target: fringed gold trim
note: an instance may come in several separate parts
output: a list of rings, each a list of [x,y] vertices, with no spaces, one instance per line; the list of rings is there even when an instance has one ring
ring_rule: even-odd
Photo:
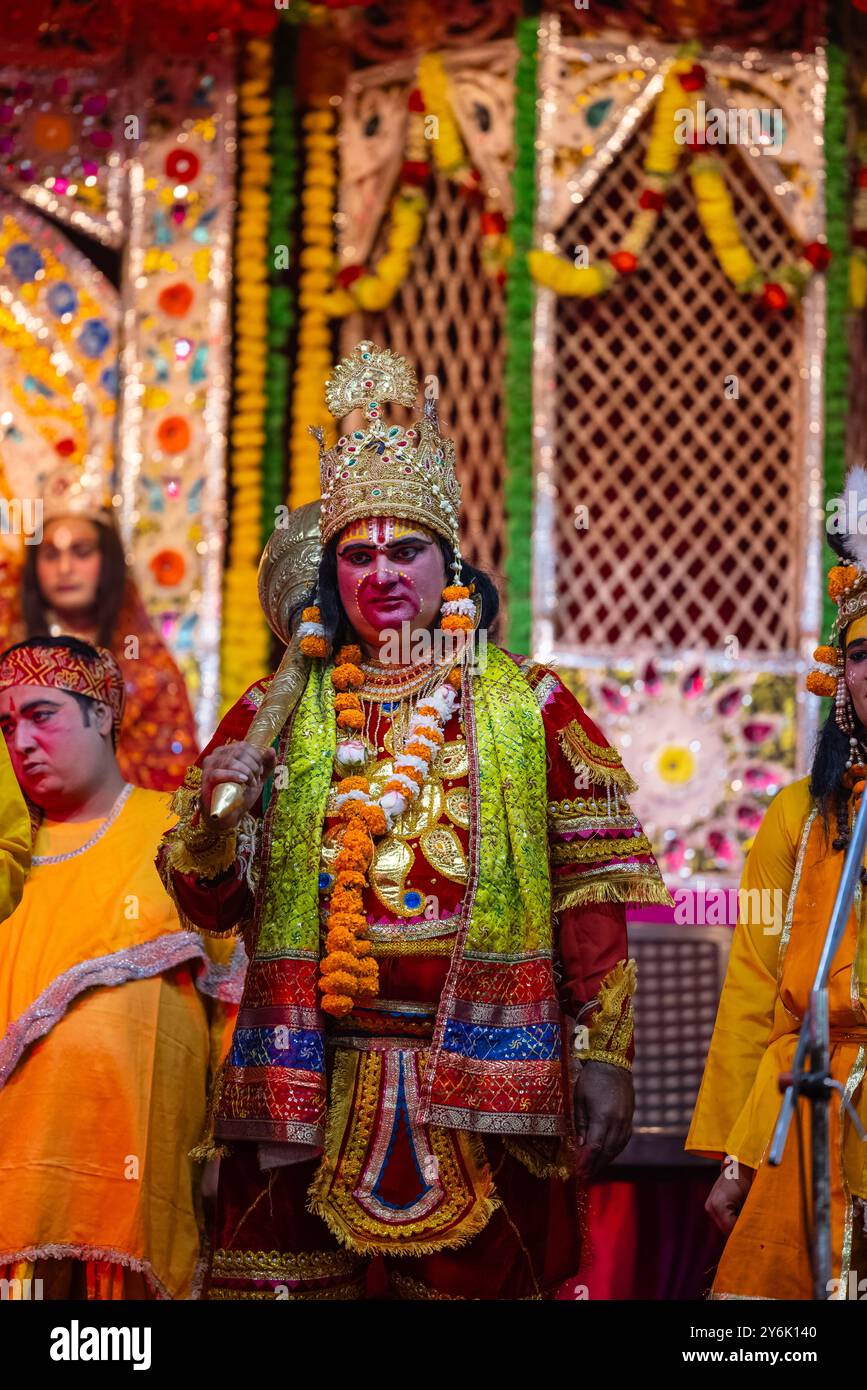
[[[175,837],[169,841],[167,857],[170,868],[205,879],[213,879],[232,866],[237,856],[237,827],[226,833],[212,833],[200,827],[192,827],[182,830],[180,826],[169,834]]]
[[[487,1224],[494,1211],[502,1205],[494,1190],[493,1177],[481,1137],[477,1134],[462,1132],[456,1143],[462,1138],[467,1142],[472,1165],[471,1179],[475,1201],[470,1210],[450,1233],[421,1240],[406,1237],[396,1230],[393,1236],[381,1235],[364,1239],[351,1229],[329,1199],[329,1192],[338,1168],[330,1154],[341,1154],[347,1125],[352,1122],[352,1108],[361,1058],[371,1054],[352,1053],[342,1066],[335,1066],[330,1089],[324,1149],[319,1166],[308,1190],[306,1209],[320,1218],[339,1243],[350,1251],[362,1255],[388,1253],[393,1255],[420,1256],[435,1254],[444,1249],[460,1248],[474,1238]],[[358,1210],[359,1219],[364,1220],[364,1212]],[[348,1054],[338,1052],[338,1061]]]
[[[553,910],[557,912],[570,908],[595,903],[613,903],[657,904],[664,906],[674,906],[673,898],[660,877],[650,875],[646,876],[625,875],[621,877],[593,878],[589,881],[565,886],[559,890],[555,879],[553,898]]]
[[[620,961],[604,978],[598,990],[599,1006],[590,1024],[587,1049],[575,1050],[581,1061],[601,1061],[632,1070],[627,1055],[633,1033],[634,1019],[630,1000],[637,987],[637,965],[634,959]]]
[[[237,828],[225,831],[208,826],[199,820],[199,800],[202,781],[202,768],[192,764],[187,770],[183,781],[174,794],[170,808],[178,817],[177,823],[164,837],[168,869],[206,879],[216,877],[230,867],[236,859],[238,832]]]
[[[638,785],[623,765],[619,752],[611,745],[594,743],[577,720],[573,720],[558,732],[558,741],[565,756],[575,770],[590,769],[594,781],[615,786],[626,793],[633,793],[638,790]]]
[[[446,1249],[456,1249],[465,1246],[485,1228],[494,1212],[502,1205],[500,1198],[492,1194],[479,1196],[466,1217],[462,1218],[458,1227],[448,1235],[420,1241],[414,1237],[410,1242],[396,1230],[393,1237],[381,1236],[367,1240],[361,1239],[349,1229],[327,1200],[314,1190],[326,1161],[324,1157],[308,1194],[307,1209],[322,1220],[332,1235],[348,1250],[364,1256],[384,1253],[395,1256],[417,1256],[434,1255]]]
[[[225,1060],[216,1071],[210,1090],[208,1101],[203,1137],[189,1152],[189,1156],[193,1161],[203,1163],[215,1158],[226,1157],[232,1152],[226,1145],[217,1143],[214,1136],[215,1116],[223,1084]]]
[[[575,1146],[572,1140],[555,1138],[551,1139],[529,1136],[503,1135],[501,1141],[505,1150],[534,1176],[544,1180],[553,1179],[567,1180],[575,1174]]]

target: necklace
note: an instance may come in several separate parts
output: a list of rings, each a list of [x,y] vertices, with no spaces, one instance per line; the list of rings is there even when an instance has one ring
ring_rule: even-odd
[[[407,667],[392,667],[366,663],[359,663],[365,679],[360,693],[367,699],[375,702],[396,700],[418,692],[430,679],[433,666],[429,663]]]
[[[83,854],[91,848],[102,838],[118,817],[133,789],[133,785],[126,783],[112,807],[107,817],[89,839],[77,849],[58,855],[33,856],[31,862],[33,866],[55,865],[70,860]]]

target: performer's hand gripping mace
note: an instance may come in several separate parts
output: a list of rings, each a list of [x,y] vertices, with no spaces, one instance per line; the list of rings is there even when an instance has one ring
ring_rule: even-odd
[[[827,1300],[832,1276],[829,1104],[834,1083],[830,1075],[830,1037],[828,983],[831,966],[844,934],[863,866],[867,841],[867,794],[863,794],[855,818],[852,833],[792,1065],[792,1082],[786,1089],[767,1158],[770,1165],[779,1167],[798,1096],[805,1095],[810,1099],[813,1211],[812,1252],[814,1299]],[[857,1128],[861,1128],[857,1116],[846,1102]],[[809,1055],[810,1071],[803,1070]]]
[[[297,635],[292,640],[243,741],[261,751],[266,750],[280,734],[292,714],[305,687],[309,670],[309,660],[299,651]],[[210,816],[222,821],[243,802],[245,789],[241,784],[229,781],[216,785],[211,799]]]
[[[273,632],[287,646],[283,658],[243,741],[262,751],[266,750],[280,734],[293,713],[307,682],[311,662],[300,651],[297,634],[293,630],[299,607],[316,582],[320,558],[319,527],[319,499],[293,509],[284,524],[276,527],[263,553],[258,572],[258,590],[264,613]],[[210,816],[222,821],[244,801],[245,789],[240,783],[225,782],[216,786],[211,799]]]

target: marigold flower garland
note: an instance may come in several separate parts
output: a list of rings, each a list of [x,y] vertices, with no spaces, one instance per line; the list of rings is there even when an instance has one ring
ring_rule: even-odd
[[[694,130],[693,137],[680,145],[675,136],[684,111],[689,108],[695,120],[698,97],[703,93],[706,80],[705,69],[688,57],[677,59],[669,69],[656,107],[644,164],[645,184],[639,197],[639,208],[619,249],[598,265],[575,268],[559,255],[534,249],[529,254],[530,270],[536,282],[562,295],[592,297],[609,289],[618,276],[635,273],[664,207],[666,192],[685,149],[694,154],[689,170],[700,222],[721,268],[739,293],[758,296],[769,309],[783,310],[800,297],[814,272],[827,269],[831,255],[825,242],[815,241],[805,246],[796,261],[768,275],[757,266],[742,239],[720,158],[708,155],[704,130]]]
[[[269,252],[267,219],[271,165],[268,143],[271,128],[270,99],[272,60],[270,40],[251,39],[245,48],[243,77],[239,87],[240,170],[234,265],[236,296],[235,347],[235,404],[232,425],[230,462],[233,497],[229,554],[225,571],[221,644],[221,685],[228,701],[268,668],[269,631],[258,601],[257,574],[262,532],[262,453],[265,440],[268,274]]]
[[[419,61],[417,84],[407,97],[408,120],[406,146],[397,190],[391,205],[385,252],[371,269],[359,264],[345,265],[337,274],[337,286],[327,298],[328,312],[339,318],[360,310],[377,311],[387,307],[409,274],[413,251],[422,235],[429,203],[426,189],[430,174],[430,151],[438,170],[457,183],[464,194],[481,202],[479,173],[471,166],[449,96],[448,79],[442,57],[435,53],[425,53]],[[510,249],[502,211],[485,203],[481,215],[482,259],[486,271],[502,282]],[[435,134],[428,138],[427,120],[436,120]]]
[[[533,249],[528,256],[532,276],[536,282],[562,295],[593,297],[609,289],[619,276],[633,273],[654,232],[664,205],[666,192],[679,162],[682,147],[674,140],[676,114],[687,106],[694,114],[697,98],[693,77],[694,63],[689,57],[674,60],[665,78],[663,88],[656,105],[643,167],[645,183],[639,198],[639,209],[634,215],[620,249],[596,265],[576,267],[557,254]]]
[[[856,188],[853,205],[851,242],[852,246],[849,270],[849,297],[851,306],[859,312],[867,306],[867,137],[861,133],[858,138],[858,165],[856,179]]]
[[[316,444],[308,432],[308,425],[317,424],[327,432],[332,424],[324,404],[324,385],[332,367],[332,348],[327,299],[333,260],[333,218],[337,182],[335,120],[333,109],[323,100],[303,116],[304,144],[304,171],[298,304],[300,313],[296,363],[293,385],[289,503],[294,508],[320,495],[319,458]]]
[[[381,837],[420,794],[437,751],[444,741],[444,728],[454,710],[458,696],[451,684],[443,684],[412,712],[404,750],[395,757],[393,773],[377,801],[371,797],[368,778],[350,772],[336,784],[336,809],[343,826],[340,849],[334,862],[335,874],[327,916],[326,953],[321,962],[319,983],[324,1011],[338,1018],[350,1012],[359,999],[376,996],[379,980],[378,969],[367,934],[367,922],[362,899],[374,850],[374,838]],[[343,737],[336,747],[336,761],[343,768],[363,765],[367,751],[358,736],[364,726],[364,714],[359,693],[364,683],[360,647],[348,644],[338,651],[331,678],[335,690],[334,705],[337,727]],[[309,607],[303,611],[299,646],[305,655],[321,659],[328,649],[318,608]]]

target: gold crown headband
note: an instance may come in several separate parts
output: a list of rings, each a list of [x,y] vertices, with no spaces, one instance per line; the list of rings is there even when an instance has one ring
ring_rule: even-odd
[[[326,451],[322,429],[311,428],[320,445],[321,492],[320,534],[323,545],[353,521],[380,515],[413,521],[443,536],[454,549],[457,573],[460,566],[459,531],[460,486],[456,476],[453,442],[440,435],[435,402],[426,397],[422,418],[409,427],[387,424],[382,417],[382,403],[392,401],[411,407],[418,396],[418,382],[407,359],[365,340],[340,362],[326,384],[326,404],[338,420],[360,407],[366,418],[366,425],[340,437],[334,447]]]

